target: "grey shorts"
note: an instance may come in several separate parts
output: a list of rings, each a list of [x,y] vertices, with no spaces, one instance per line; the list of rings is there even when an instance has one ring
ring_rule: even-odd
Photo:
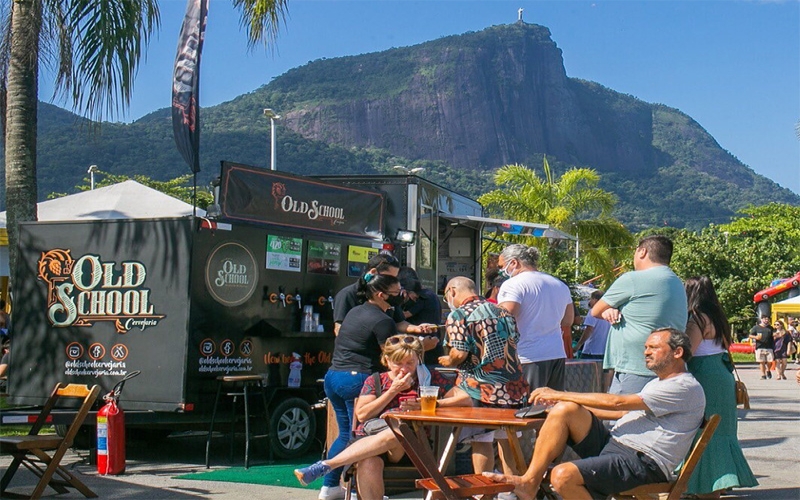
[[[629,373],[619,372],[615,372],[611,385],[608,391],[611,394],[638,394],[644,387],[647,383],[656,378],[655,373],[651,376],[645,376]]]
[[[529,384],[531,392],[537,388],[544,387],[548,387],[552,389],[561,391],[565,390],[565,365],[566,359],[563,358],[559,359],[555,359],[522,364],[523,374]]]
[[[610,434],[601,421],[593,415],[590,430],[586,437],[579,443],[575,444],[570,443],[573,449],[582,459],[571,462],[577,467],[583,478],[585,486],[594,499],[604,499],[610,495],[631,489],[641,485],[662,482],[666,482],[666,477],[654,460],[643,453],[610,440]]]

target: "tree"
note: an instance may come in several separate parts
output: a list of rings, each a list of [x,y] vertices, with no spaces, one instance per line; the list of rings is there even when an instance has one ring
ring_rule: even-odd
[[[712,225],[698,233],[682,230],[674,230],[669,236],[673,238],[675,249],[671,266],[681,278],[704,275],[710,277],[716,288],[725,312],[732,323],[750,325],[755,317],[755,305],[752,298],[756,292],[769,286],[772,280],[790,277],[800,270],[800,247],[796,244],[800,239],[800,207],[783,204],[773,203],[766,205],[740,210],[739,216],[730,223],[718,226]]]
[[[193,194],[194,188],[189,184],[192,178],[192,174],[187,174],[171,179],[164,181],[155,180],[148,176],[137,174],[132,177],[125,175],[113,174],[99,170],[94,173],[104,177],[96,183],[95,187],[105,187],[129,180],[133,180],[143,185],[151,188],[190,204],[193,204]],[[214,201],[213,194],[207,189],[197,189],[197,207],[205,209]],[[75,187],[79,191],[86,191],[91,190],[91,182],[89,178],[84,178],[84,183]],[[65,193],[50,193],[47,198],[53,199],[68,195]]]
[[[56,72],[56,92],[69,98],[75,110],[99,121],[106,115],[113,115],[123,110],[129,103],[139,62],[152,34],[159,24],[158,0],[13,0],[10,11],[0,13],[3,26],[8,26],[0,43],[0,104],[4,118],[7,220],[12,278],[16,268],[18,223],[22,221],[37,220],[36,205],[38,198],[36,178],[36,143],[39,65],[43,62],[51,63]],[[241,21],[247,32],[250,45],[272,42],[285,12],[287,0],[231,0],[241,11]]]
[[[629,256],[633,241],[630,232],[619,222],[611,216],[616,200],[613,194],[598,188],[600,177],[593,169],[581,168],[568,169],[558,180],[554,179],[546,156],[543,160],[544,178],[540,178],[534,171],[522,165],[510,165],[500,168],[495,175],[495,183],[499,188],[485,194],[478,199],[491,211],[506,218],[536,223],[544,223],[578,237],[583,265],[591,274],[604,276],[603,281],[608,285],[613,279],[613,270],[617,261]],[[559,262],[552,262],[554,249],[541,239],[536,244],[552,258],[548,264],[551,270],[555,270]],[[568,259],[563,251],[558,260]]]

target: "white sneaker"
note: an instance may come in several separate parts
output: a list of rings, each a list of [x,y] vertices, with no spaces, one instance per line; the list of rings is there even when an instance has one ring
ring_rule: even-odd
[[[342,500],[345,496],[345,491],[342,487],[337,485],[332,487],[324,486],[322,487],[318,496],[318,500]]]

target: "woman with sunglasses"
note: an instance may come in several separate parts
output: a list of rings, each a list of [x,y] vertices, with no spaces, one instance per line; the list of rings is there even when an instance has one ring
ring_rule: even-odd
[[[722,419],[706,450],[691,477],[686,492],[701,498],[719,498],[723,490],[738,487],[751,487],[759,485],[744,456],[737,437],[737,415],[733,367],[728,350],[732,340],[730,327],[711,281],[707,276],[689,278],[685,282],[689,316],[686,329],[691,341],[693,355],[688,363],[688,368],[703,388],[706,400],[705,418],[718,413]]]
[[[345,448],[350,439],[350,432],[354,409],[354,401],[368,377],[374,372],[381,370],[381,347],[387,339],[398,333],[395,321],[387,312],[393,311],[396,305],[402,304],[401,287],[397,277],[386,274],[367,275],[359,281],[358,293],[363,303],[352,308],[345,317],[335,341],[332,364],[324,379],[324,390],[334,410],[339,430],[339,434],[328,451],[328,459],[333,458]],[[344,493],[339,485],[341,470],[335,470],[326,476],[319,496],[319,500],[333,500],[344,497]]]
[[[347,465],[358,463],[358,496],[365,500],[382,499],[384,494],[383,471],[385,462],[397,463],[405,456],[402,446],[388,427],[368,437],[364,431],[364,423],[379,416],[388,410],[400,408],[401,404],[415,406],[419,385],[439,386],[438,407],[471,406],[471,398],[434,370],[428,370],[421,362],[423,355],[423,345],[417,337],[401,334],[387,338],[379,360],[389,370],[376,377],[368,376],[360,391],[355,412],[359,425],[355,431],[356,441],[334,456],[306,467],[295,470],[295,475],[304,486],[325,475],[326,479],[330,473]],[[376,378],[380,385],[380,391],[376,386]],[[415,402],[406,402],[408,398]]]
[[[788,354],[788,345],[791,340],[791,336],[785,326],[783,320],[775,320],[774,326],[773,338],[774,344],[774,356],[776,364],[777,374],[776,380],[786,380],[785,371],[787,366]]]

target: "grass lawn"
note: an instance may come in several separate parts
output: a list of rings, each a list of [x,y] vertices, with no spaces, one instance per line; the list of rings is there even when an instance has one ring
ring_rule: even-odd
[[[734,363],[755,363],[755,355],[752,353],[731,353],[732,357]]]

